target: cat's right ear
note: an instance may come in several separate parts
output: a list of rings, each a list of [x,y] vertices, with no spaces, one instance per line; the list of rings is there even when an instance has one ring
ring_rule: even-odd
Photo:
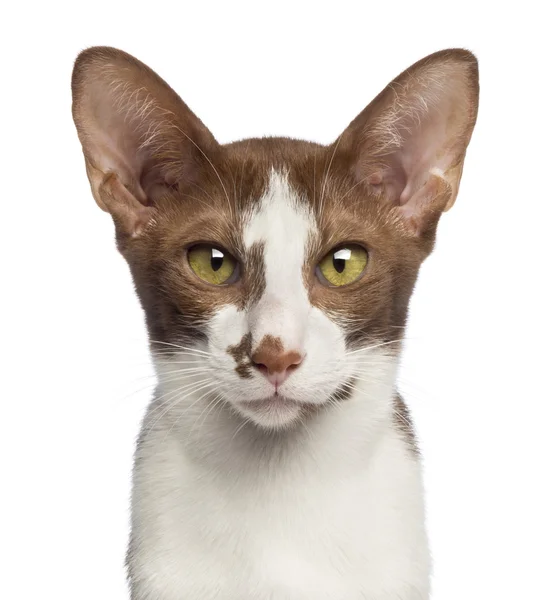
[[[199,168],[218,150],[219,145],[209,131],[169,86],[153,71],[135,58],[117,49],[106,47],[93,47],[82,52],[75,62],[72,79],[73,116],[82,146],[93,196],[100,207],[111,214],[120,234],[137,237],[152,219],[156,210],[154,200],[160,190],[182,181],[189,181],[197,178]]]

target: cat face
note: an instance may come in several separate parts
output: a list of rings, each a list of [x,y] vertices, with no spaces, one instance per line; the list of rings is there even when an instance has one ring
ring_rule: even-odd
[[[474,57],[465,51],[446,51],[425,59],[401,75],[329,146],[278,138],[252,139],[221,146],[168,86],[144,65],[120,51],[98,47],[81,54],[74,70],[74,116],[85,154],[91,187],[98,204],[114,217],[119,248],[127,260],[145,313],[159,377],[173,396],[196,393],[222,403],[261,427],[280,428],[295,424],[324,405],[344,401],[367,381],[392,382],[409,300],[420,264],[431,250],[439,217],[455,200],[466,149],[475,120],[477,104],[477,67]]]
[[[321,404],[348,397],[357,378],[370,379],[392,370],[405,319],[408,299],[428,244],[420,244],[389,211],[383,211],[373,195],[360,202],[350,178],[337,175],[323,179],[331,156],[319,146],[306,144],[307,158],[296,159],[299,143],[250,140],[227,148],[228,162],[217,166],[216,184],[206,186],[207,197],[195,186],[167,193],[151,227],[125,250],[147,314],[149,329],[160,371],[167,377],[182,362],[193,368],[205,366],[224,397],[242,414],[263,425],[276,427],[288,424]],[[282,165],[265,160],[270,147],[284,144],[283,154],[293,156]],[[170,352],[176,346],[193,347],[196,341],[200,355],[181,350]]]

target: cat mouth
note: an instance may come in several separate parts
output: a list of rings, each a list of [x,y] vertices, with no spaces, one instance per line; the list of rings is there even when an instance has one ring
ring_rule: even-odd
[[[240,404],[245,408],[253,410],[280,409],[292,406],[301,406],[301,403],[276,392],[268,397],[262,399],[245,401],[241,401]]]
[[[323,402],[315,402],[300,400],[284,395],[278,390],[266,397],[249,400],[241,400],[235,403],[236,408],[244,417],[248,418],[256,424],[266,429],[282,429],[287,428],[315,414],[322,406],[331,402],[345,401],[349,399],[352,393],[354,381],[350,380],[339,385],[333,393]]]
[[[305,403],[300,402],[288,397],[276,393],[262,399],[239,402],[238,406],[244,414],[250,418],[256,423],[265,427],[283,427],[298,420],[304,410]]]

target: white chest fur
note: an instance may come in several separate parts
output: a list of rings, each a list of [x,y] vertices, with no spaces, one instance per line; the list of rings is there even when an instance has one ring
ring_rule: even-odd
[[[180,416],[175,414],[144,432],[136,456],[133,502],[133,535],[129,560],[134,600],[208,600],[212,598],[254,600],[386,600],[423,600],[428,598],[429,560],[425,530],[421,479],[419,463],[394,425],[390,410],[383,410],[368,423],[368,398],[356,397],[317,415],[296,431],[264,435],[250,424],[242,428],[227,408],[212,411],[200,425],[185,416],[180,426],[171,427]],[[386,408],[392,405],[381,398],[378,404]]]

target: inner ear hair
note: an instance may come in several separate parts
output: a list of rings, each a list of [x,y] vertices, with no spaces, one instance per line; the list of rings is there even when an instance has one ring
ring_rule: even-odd
[[[479,87],[477,59],[467,50],[451,49],[435,53],[414,64],[390,83],[347,128],[337,142],[339,151],[347,155],[354,176],[371,191],[398,209],[399,213],[417,234],[421,234],[429,223],[435,223],[435,217],[452,206],[457,196],[466,150],[470,140],[477,116]]]
[[[148,67],[133,57],[117,49],[106,47],[94,47],[82,52],[75,62],[72,79],[73,117],[82,146],[92,191],[96,201],[101,208],[111,213],[119,227],[130,227],[125,233],[135,236],[143,230],[145,221],[151,218],[150,208],[156,195],[167,186],[196,178],[203,158],[216,152],[219,146],[210,132],[164,80]]]

